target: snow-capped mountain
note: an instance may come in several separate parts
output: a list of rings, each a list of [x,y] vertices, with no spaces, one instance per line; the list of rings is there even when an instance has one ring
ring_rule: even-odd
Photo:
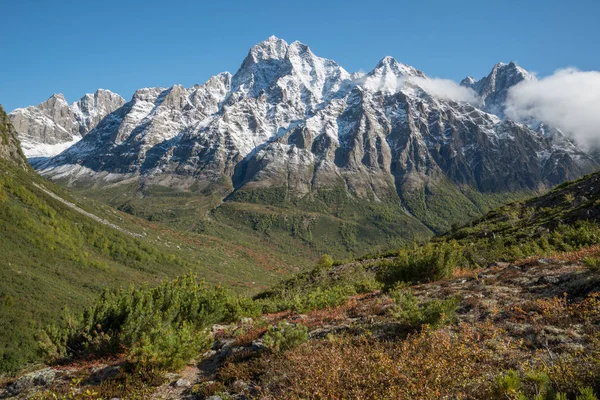
[[[517,65],[513,61],[508,64],[500,63],[495,65],[489,75],[476,82],[473,77],[469,76],[462,81],[461,85],[471,88],[476,92],[480,99],[481,103],[481,108],[485,111],[500,116],[504,116],[504,107],[509,89],[522,81],[536,80],[535,76]]]
[[[45,176],[75,181],[112,182],[128,178],[143,177],[144,181],[183,188],[220,184],[236,191],[284,188],[291,197],[303,197],[325,188],[342,187],[356,197],[373,200],[403,200],[404,195],[432,182],[447,181],[486,192],[534,189],[577,177],[598,165],[563,135],[550,134],[503,118],[501,106],[511,85],[534,77],[513,63],[496,65],[489,76],[479,81],[469,78],[461,84],[473,90],[477,101],[456,100],[436,89],[436,81],[427,77],[423,72],[388,57],[383,58],[368,74],[350,74],[334,61],[318,57],[304,44],[271,37],[252,48],[234,76],[224,72],[194,87],[147,88],[138,90],[130,101],[105,117],[80,141],[38,167]]]
[[[16,109],[9,114],[12,123],[18,133],[24,153],[28,158],[43,157],[50,157],[58,154],[78,141],[96,126],[100,120],[123,105],[125,101],[122,97],[107,90],[100,89],[93,94],[87,94],[78,101],[69,105],[62,94],[56,94],[38,105],[25,108]]]

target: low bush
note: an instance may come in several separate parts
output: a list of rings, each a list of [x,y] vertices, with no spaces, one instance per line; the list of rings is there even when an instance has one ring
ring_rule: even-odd
[[[432,281],[449,277],[463,259],[462,255],[463,249],[461,245],[455,241],[433,243],[433,242],[422,245],[415,245],[411,247],[400,250],[394,258],[380,262],[378,265],[378,279],[385,284],[390,286],[400,281],[407,282],[423,282]]]
[[[442,330],[423,330],[402,341],[381,341],[368,336],[353,337],[349,336],[334,337],[318,341],[311,341],[310,346],[300,346],[293,350],[281,353],[267,352],[256,358],[235,363],[228,363],[218,372],[222,380],[229,382],[235,379],[252,379],[260,387],[259,398],[271,399],[406,399],[475,398],[489,398],[489,392],[480,379],[493,372],[495,361],[503,356],[508,349],[502,341],[496,340],[496,347],[491,349],[486,341],[489,333],[465,326],[460,330],[458,335]]]
[[[127,290],[105,291],[97,302],[80,316],[76,316],[66,313],[64,323],[47,328],[41,335],[40,345],[48,357],[55,359],[105,355],[128,351],[130,361],[144,368],[167,369],[177,369],[194,356],[207,348],[209,342],[206,330],[210,325],[241,314],[236,310],[244,308],[239,299],[230,297],[225,289],[219,286],[211,286],[202,281],[198,282],[196,275],[190,274],[172,281],[168,281],[153,289],[139,289],[131,288]]]
[[[523,380],[516,370],[510,370],[505,373],[497,376],[495,380],[493,391],[494,398],[500,400],[504,399],[533,400],[566,400],[569,398],[565,392],[558,392],[553,387],[552,381],[549,375],[542,371],[534,371],[524,374]],[[592,387],[578,387],[574,396],[570,395],[577,400],[598,400]]]
[[[584,264],[587,268],[587,269],[593,273],[597,273],[600,272],[600,257],[587,257],[583,259]]]
[[[273,351],[278,353],[290,350],[307,341],[308,339],[308,332],[307,327],[301,324],[291,324],[285,321],[281,321],[277,326],[271,326],[265,334],[263,338],[265,345]]]
[[[388,294],[395,301],[396,307],[391,311],[393,316],[403,323],[410,329],[414,330],[426,325],[436,328],[452,322],[456,320],[456,312],[461,301],[457,296],[443,301],[436,299],[420,304],[410,290],[401,288],[392,291]]]

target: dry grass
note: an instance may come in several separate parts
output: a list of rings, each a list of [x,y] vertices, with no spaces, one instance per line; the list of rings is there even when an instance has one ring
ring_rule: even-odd
[[[436,399],[451,395],[455,397],[482,392],[489,384],[489,377],[507,367],[516,344],[502,339],[497,330],[490,325],[481,324],[476,327],[463,325],[455,332],[448,330],[433,331],[426,329],[401,342],[386,342],[367,337],[344,337],[305,344],[292,351],[277,355],[270,354],[247,362],[226,364],[220,373],[221,380],[248,379],[260,383],[263,398],[308,399],[415,399]]]
[[[256,327],[258,328],[253,328],[246,332],[236,338],[232,344],[232,346],[236,347],[243,346],[248,346],[252,344],[256,340],[263,336],[267,332],[268,328],[266,327]]]

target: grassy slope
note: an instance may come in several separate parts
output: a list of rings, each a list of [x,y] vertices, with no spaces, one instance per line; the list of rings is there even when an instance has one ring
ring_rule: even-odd
[[[524,239],[538,237],[562,224],[571,225],[579,221],[600,221],[600,173],[598,172],[583,177],[577,180],[563,183],[546,194],[523,201],[511,203],[496,209],[458,229],[445,235],[446,239],[465,240],[503,236]]]
[[[301,268],[310,261],[294,259],[293,254],[276,251],[272,243],[253,241],[232,243],[222,238],[190,232],[186,233],[139,219],[88,199],[83,200],[29,172],[0,159],[0,253],[3,257],[0,272],[0,369],[13,369],[35,358],[34,334],[39,326],[55,320],[64,306],[77,310],[91,302],[102,288],[133,284],[154,283],[166,278],[180,275],[192,270],[211,282],[229,284],[244,292],[253,292],[272,285],[284,276]],[[44,187],[66,200],[141,237],[131,236],[99,223],[46,194],[38,186]],[[234,236],[235,232],[230,228],[226,235]]]
[[[312,265],[321,253],[329,253],[338,258],[349,258],[376,249],[383,250],[428,237],[432,234],[427,228],[405,213],[399,205],[356,201],[335,190],[321,192],[312,200],[289,201],[267,192],[260,193],[260,197],[234,197],[222,203],[220,197],[199,192],[181,192],[154,186],[146,187],[141,195],[138,185],[123,184],[103,189],[74,188],[79,194],[96,199],[136,216],[188,234],[200,234],[222,239],[227,242],[247,246],[253,245],[257,250],[266,253],[275,252],[296,265]]]
[[[253,245],[267,254],[272,251],[278,254],[290,256],[303,265],[311,264],[319,254],[328,253],[339,259],[348,259],[367,253],[379,252],[428,238],[434,233],[440,233],[465,220],[477,217],[506,201],[524,198],[528,193],[483,194],[467,187],[459,188],[447,182],[437,182],[439,184],[408,190],[403,203],[414,217],[409,216],[398,200],[385,202],[357,200],[338,189],[322,190],[304,199],[289,199],[284,189],[277,188],[237,192],[222,203],[220,193],[191,192],[177,191],[158,186],[145,186],[143,191],[134,183],[101,188],[74,188],[78,193],[99,200],[130,214],[186,233],[198,233],[245,246]]]
[[[458,187],[443,179],[416,187],[407,187],[402,201],[398,198],[380,202],[356,199],[348,195],[344,189],[336,188],[321,190],[301,199],[291,199],[284,188],[237,191],[222,200],[229,190],[223,187],[212,190],[184,191],[147,184],[128,183],[104,187],[70,187],[85,196],[99,200],[130,214],[186,233],[198,233],[240,245],[251,246],[266,254],[272,253],[293,258],[295,264],[309,265],[319,254],[328,253],[339,259],[348,259],[367,253],[379,252],[431,237],[435,233],[441,233],[467,220],[478,217],[501,204],[529,196],[531,192],[507,193],[481,193],[469,187]]]
[[[403,186],[403,199],[408,210],[418,219],[436,233],[442,233],[449,230],[454,225],[461,225],[466,220],[474,219],[499,206],[508,202],[523,199],[534,194],[530,191],[523,191],[511,193],[482,193],[469,186],[458,186],[445,179],[440,180]]]

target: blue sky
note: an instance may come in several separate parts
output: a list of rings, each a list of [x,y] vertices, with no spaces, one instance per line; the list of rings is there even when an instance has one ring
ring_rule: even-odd
[[[431,76],[460,80],[467,75],[483,77],[497,61],[516,61],[522,66],[543,76],[563,67],[572,66],[585,70],[600,70],[600,23],[600,0],[508,0],[336,1],[196,1],[114,0],[92,1],[2,0],[0,34],[2,40],[2,59],[0,63],[0,102],[9,110],[41,102],[56,92],[64,93],[70,103],[86,93],[101,88],[109,89],[129,99],[136,88],[151,86],[192,85],[223,71],[235,72],[251,46],[274,34],[290,42],[299,40],[309,45],[317,55],[335,60],[349,71],[370,70],[385,54],[414,66]]]

